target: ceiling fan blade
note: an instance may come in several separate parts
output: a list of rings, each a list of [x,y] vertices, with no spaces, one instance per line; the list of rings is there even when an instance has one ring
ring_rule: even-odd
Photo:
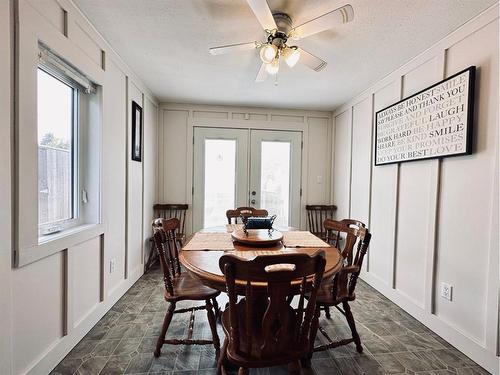
[[[262,63],[255,80],[257,82],[262,82],[266,80],[268,76],[268,74],[265,68],[266,68],[266,64],[264,63]]]
[[[311,69],[317,72],[318,72],[325,68],[327,64],[325,61],[300,48],[297,49],[300,51],[300,57],[299,62],[305,65]]]
[[[209,49],[209,53],[212,55],[217,55],[235,52],[240,51],[255,49],[257,45],[257,42],[251,42],[247,43],[241,43],[215,47]]]
[[[332,28],[337,25],[347,23],[354,19],[354,12],[353,7],[349,4],[347,4],[342,7],[336,9],[313,19],[303,24],[296,27],[292,30],[292,34],[293,38],[300,39]]]
[[[247,0],[247,2],[251,8],[262,27],[266,30],[270,30],[277,29],[277,26],[271,11],[268,5],[266,0]]]

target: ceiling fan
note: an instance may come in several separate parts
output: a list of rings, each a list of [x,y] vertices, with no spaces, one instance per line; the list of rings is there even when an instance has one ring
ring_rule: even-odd
[[[241,43],[209,48],[210,54],[217,55],[246,50],[258,49],[262,64],[259,70],[255,82],[264,82],[269,75],[277,75],[282,59],[290,67],[296,66],[297,61],[318,72],[326,67],[327,62],[297,46],[286,44],[291,40],[298,40],[348,22],[352,21],[354,17],[354,10],[350,4],[337,8],[300,25],[294,26],[291,18],[288,14],[280,12],[272,13],[266,0],[246,0],[263,28],[267,35],[267,41],[261,42],[256,41],[247,43]]]

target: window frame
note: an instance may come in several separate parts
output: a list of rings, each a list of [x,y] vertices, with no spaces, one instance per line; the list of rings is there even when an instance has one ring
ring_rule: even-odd
[[[13,165],[12,172],[13,228],[12,255],[13,267],[20,268],[47,257],[57,254],[67,258],[68,251],[79,243],[104,235],[105,229],[102,213],[102,203],[103,107],[105,99],[105,88],[108,81],[104,67],[84,51],[74,38],[65,38],[56,33],[49,32],[51,25],[38,16],[40,22],[30,22],[36,16],[29,5],[20,1],[18,10],[21,15],[32,14],[28,17],[20,17],[15,40],[16,60],[13,69],[15,90],[13,103],[15,115],[13,127]],[[41,238],[38,234],[38,188],[37,155],[38,151],[37,126],[37,68],[42,64],[50,65],[48,68],[65,74],[82,87],[82,93],[88,93],[92,95],[81,95],[79,120],[81,121],[79,146],[80,168],[78,185],[87,191],[88,202],[79,204],[81,224]]]
[[[48,68],[46,64],[40,63],[37,68],[37,74],[39,69],[52,78],[57,80],[67,86],[71,89],[72,114],[71,133],[71,218],[63,219],[40,224],[38,220],[38,242],[42,243],[50,240],[53,236],[72,228],[82,224],[81,214],[81,201],[80,196],[81,186],[80,182],[81,164],[80,166],[81,133],[80,128],[83,122],[80,113],[80,109],[81,95],[84,94],[79,86],[72,81],[69,77],[65,77],[62,73],[54,74],[52,69]],[[39,203],[37,206],[37,219],[38,217]],[[38,133],[38,122],[37,124],[37,135]],[[39,172],[37,169],[37,177]],[[54,230],[49,230],[54,227]]]

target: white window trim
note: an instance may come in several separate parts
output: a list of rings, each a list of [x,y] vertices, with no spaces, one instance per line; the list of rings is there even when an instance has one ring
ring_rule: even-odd
[[[40,64],[40,42],[35,33],[31,31],[30,25],[25,25],[24,31],[19,33],[17,41],[18,51],[18,59],[16,59],[16,97],[15,152],[14,183],[15,199],[14,210],[15,222],[14,226],[15,234],[14,246],[14,267],[21,267],[53,254],[60,252],[86,240],[104,234],[101,214],[102,122],[102,90],[100,86],[105,80],[104,70],[92,63],[70,40],[65,39],[62,44],[54,40],[54,53],[72,62],[76,62],[86,71],[78,70],[74,65],[70,65],[84,77],[93,77],[93,88],[97,94],[89,102],[89,114],[81,113],[80,115],[89,117],[93,122],[87,134],[92,138],[97,137],[88,145],[90,155],[85,161],[89,166],[84,178],[88,177],[91,184],[87,190],[91,192],[85,218],[77,225],[44,238],[40,242],[38,228],[38,214],[37,115],[37,70]],[[81,181],[78,185],[78,199],[81,200]]]

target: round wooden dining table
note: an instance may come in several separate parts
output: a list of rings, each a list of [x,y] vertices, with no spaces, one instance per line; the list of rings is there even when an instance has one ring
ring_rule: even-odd
[[[342,258],[339,251],[335,247],[310,248],[306,247],[294,248],[285,248],[282,242],[272,246],[260,247],[254,247],[233,242],[235,250],[218,251],[220,250],[189,250],[181,251],[179,255],[180,262],[189,272],[202,281],[202,283],[213,288],[224,292],[226,289],[225,279],[223,274],[219,267],[219,259],[225,254],[234,254],[240,257],[251,259],[257,256],[262,255],[293,253],[304,253],[312,255],[318,251],[324,251],[326,262],[323,280],[332,278],[342,267]],[[220,226],[201,230],[202,233],[227,233],[227,228]],[[293,230],[293,228],[278,228],[280,231]]]

